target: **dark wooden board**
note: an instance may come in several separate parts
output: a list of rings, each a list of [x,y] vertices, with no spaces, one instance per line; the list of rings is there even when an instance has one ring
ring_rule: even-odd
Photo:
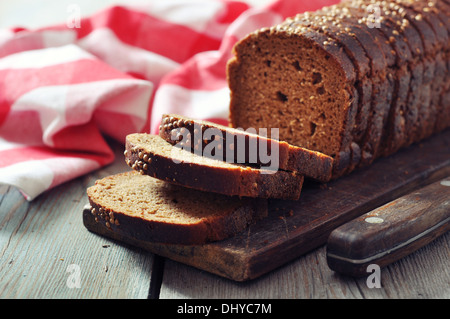
[[[450,132],[448,130],[421,143],[402,150],[392,156],[380,159],[367,169],[356,171],[349,175],[325,185],[311,182],[305,183],[301,198],[297,201],[269,200],[269,216],[235,237],[219,242],[196,246],[169,245],[138,241],[132,238],[125,238],[113,233],[100,223],[96,223],[87,208],[83,213],[83,220],[86,228],[95,233],[129,244],[143,248],[151,252],[236,281],[244,281],[256,278],[277,268],[326,243],[329,234],[336,228],[345,223],[419,187],[450,175]]]

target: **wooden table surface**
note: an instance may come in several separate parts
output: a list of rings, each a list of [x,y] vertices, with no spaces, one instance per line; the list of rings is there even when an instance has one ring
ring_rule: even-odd
[[[138,299],[153,298],[167,299],[178,298],[238,298],[285,298],[450,298],[450,233],[445,234],[416,252],[381,270],[381,288],[369,288],[365,277],[357,279],[340,275],[330,270],[327,265],[325,247],[321,247],[253,281],[238,283],[152,254],[136,248],[107,239],[87,231],[82,222],[82,211],[87,202],[86,189],[98,179],[128,169],[123,159],[123,146],[111,143],[116,153],[116,161],[111,165],[50,190],[31,202],[27,202],[17,189],[0,185],[0,298],[50,298],[76,299],[87,298],[134,298]]]

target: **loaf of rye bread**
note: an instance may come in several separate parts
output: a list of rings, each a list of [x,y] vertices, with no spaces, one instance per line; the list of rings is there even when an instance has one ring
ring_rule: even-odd
[[[290,171],[323,182],[328,182],[332,178],[333,159],[325,154],[290,145],[286,142],[273,139],[257,134],[256,130],[242,130],[228,127],[207,121],[198,120],[175,114],[163,114],[158,135],[168,142],[202,156],[206,156],[231,163],[246,164],[270,169]]]
[[[234,48],[234,57],[228,62],[227,73],[230,90],[230,122],[233,127],[279,128],[279,139],[294,145],[324,153],[334,158],[333,179],[370,164],[377,158],[389,155],[413,143],[418,142],[449,127],[450,123],[449,35],[450,6],[448,1],[410,0],[377,1],[373,0],[349,0],[314,12],[307,12],[288,19],[278,25],[253,32],[238,42]]]
[[[239,233],[256,221],[267,216],[267,200],[231,197],[209,192],[204,192],[175,185],[141,174],[135,171],[109,176],[99,180],[92,186],[87,189],[87,193],[91,208],[91,212],[95,217],[95,221],[103,224],[115,233],[139,240],[163,243],[192,245],[225,239]]]
[[[154,135],[143,133],[137,133],[126,136],[125,162],[134,170],[146,175],[178,185],[199,190],[213,192],[231,196],[286,199],[295,200],[299,199],[304,181],[304,176],[297,173],[279,170],[275,171],[231,163],[202,156],[172,145],[158,135]]]

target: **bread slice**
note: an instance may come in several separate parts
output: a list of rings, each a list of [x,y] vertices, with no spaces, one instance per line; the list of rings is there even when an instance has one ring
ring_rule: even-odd
[[[91,212],[95,217],[96,222],[103,223],[111,230],[118,234],[130,236],[136,239],[153,242],[190,245],[199,244],[220,240],[230,237],[244,230],[251,224],[267,215],[267,200],[246,198],[231,197],[213,193],[189,189],[168,183],[139,173],[135,171],[131,171],[106,177],[96,181],[95,185],[88,188],[87,193],[91,207]]]
[[[299,199],[303,183],[304,177],[295,172],[275,171],[228,163],[195,154],[174,146],[157,135],[141,133],[127,135],[126,140],[125,160],[128,165],[141,173],[175,184],[191,188],[233,196],[288,199],[295,200]]]
[[[163,114],[159,134],[163,139],[172,144],[180,146],[194,153],[229,162],[256,165],[262,168],[271,168],[297,172],[301,175],[323,182],[328,182],[332,178],[333,158],[322,153],[291,145],[286,142],[263,136],[247,130],[232,128],[206,121],[197,120],[176,114]]]

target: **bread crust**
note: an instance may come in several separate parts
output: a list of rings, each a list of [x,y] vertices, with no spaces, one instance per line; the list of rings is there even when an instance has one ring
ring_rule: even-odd
[[[427,23],[426,22],[416,17],[422,17],[420,15],[406,6],[404,2],[400,4],[401,16],[409,21],[409,25],[413,27],[418,31],[423,43],[424,55],[417,61],[416,65],[411,67],[414,73],[413,78],[420,78],[420,89],[419,89],[412,93],[416,98],[409,105],[409,111],[413,111],[413,116],[408,131],[408,137],[404,146],[407,146],[417,141],[426,119],[429,115],[430,111],[430,84],[435,67],[434,60],[435,49],[434,48],[437,43],[436,37]],[[414,50],[411,46],[411,50],[414,54]]]
[[[434,127],[434,132],[440,132],[449,126],[450,120],[450,56],[448,48],[445,52],[444,62],[446,65],[446,73],[444,77],[443,89],[439,100],[435,124]],[[436,14],[436,10],[440,14],[441,20],[446,28],[450,36],[450,19],[448,18],[450,15],[450,2],[438,1],[433,1],[429,4],[433,4],[430,8],[435,10],[429,10]]]
[[[430,136],[433,132],[434,125],[438,108],[439,98],[442,92],[445,70],[446,68],[443,59],[443,54],[444,44],[449,42],[448,32],[441,18],[440,12],[438,12],[434,6],[430,8],[427,2],[415,2],[411,3],[404,3],[403,6],[411,9],[415,13],[417,17],[421,16],[426,23],[430,26],[436,37],[434,53],[425,58],[424,65],[425,65],[424,80],[427,84],[423,89],[423,98],[421,103],[423,111],[425,105],[430,105],[427,113],[422,114],[422,119],[421,128],[415,136],[415,140],[418,141]],[[430,31],[428,28],[427,33],[423,36],[427,37]]]

